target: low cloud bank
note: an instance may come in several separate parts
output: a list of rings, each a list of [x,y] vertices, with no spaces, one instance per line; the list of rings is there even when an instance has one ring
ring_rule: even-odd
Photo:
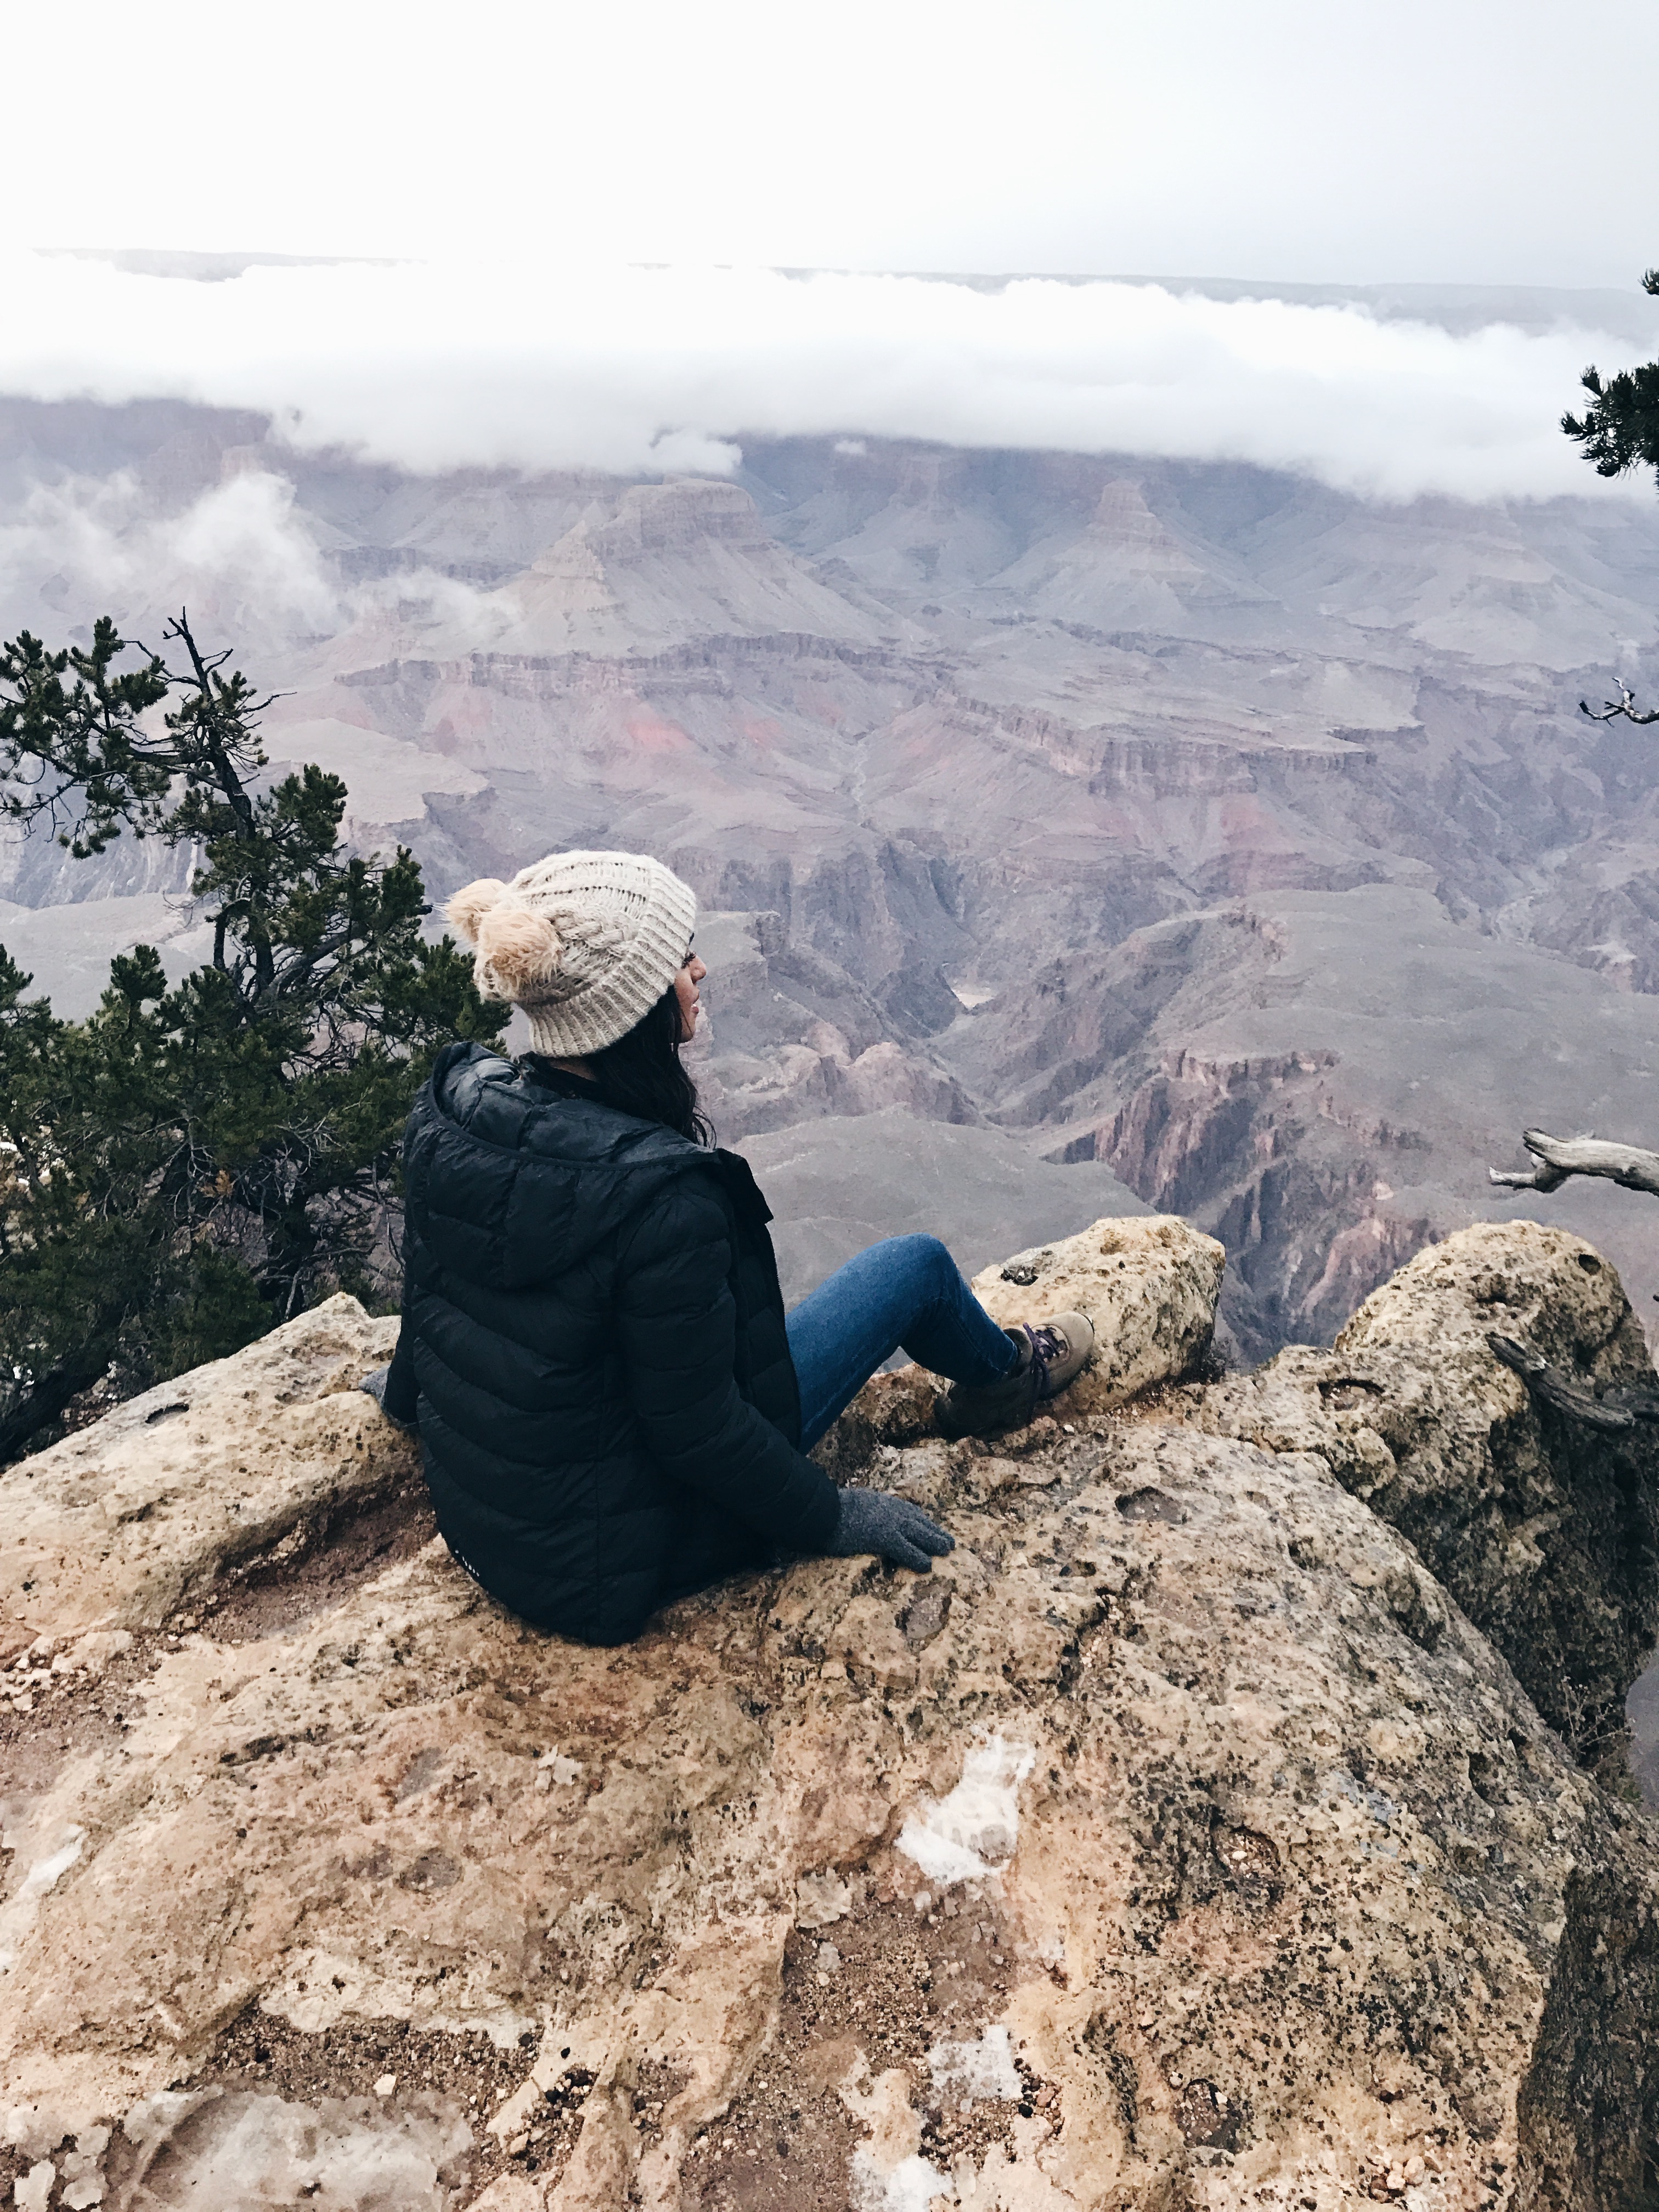
[[[945,280],[741,270],[562,267],[495,264],[253,267],[231,282],[191,284],[99,263],[21,252],[0,258],[9,310],[0,339],[0,392],[40,398],[174,397],[266,410],[292,443],[336,447],[421,472],[467,465],[725,473],[738,465],[744,434],[915,437],[959,447],[1036,448],[1254,463],[1389,501],[1438,494],[1474,500],[1603,492],[1556,426],[1586,361],[1622,365],[1629,342],[1583,329],[1527,333],[1500,324],[1462,334],[1340,307],[1207,298],[1149,285],[1018,280],[995,290]]]
[[[234,638],[246,657],[281,653],[298,637],[329,635],[351,625],[389,619],[399,605],[417,604],[454,637],[488,643],[503,619],[483,592],[425,568],[343,586],[323,557],[313,522],[297,507],[293,483],[265,469],[250,466],[177,507],[158,507],[153,492],[130,470],[34,485],[0,521],[0,637],[28,627],[56,648],[68,638],[85,642],[93,617],[106,612],[149,650],[160,647],[165,616],[186,607],[204,637]]]
[[[157,514],[142,483],[129,471],[35,487],[0,523],[0,607],[8,612],[27,592],[52,605],[174,606],[213,592],[215,614],[244,623],[252,617],[285,629],[327,629],[337,620],[337,597],[312,538],[294,510],[294,488],[283,479],[263,471],[241,473],[201,495],[180,514]]]

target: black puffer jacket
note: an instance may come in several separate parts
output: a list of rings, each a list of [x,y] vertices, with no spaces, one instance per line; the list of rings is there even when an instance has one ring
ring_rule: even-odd
[[[659,1606],[732,1570],[826,1548],[837,1522],[836,1488],[798,1449],[800,1410],[764,1203],[746,1163],[581,1097],[578,1079],[539,1079],[477,1044],[447,1048],[411,1114],[406,1139],[405,1318],[386,1393],[388,1411],[418,1420],[439,1525],[457,1555],[501,1601],[533,1624],[592,1644],[625,1642]]]

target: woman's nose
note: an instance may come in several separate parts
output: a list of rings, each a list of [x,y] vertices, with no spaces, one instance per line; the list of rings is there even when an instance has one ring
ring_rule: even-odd
[[[701,958],[694,957],[689,963],[689,973],[693,983],[699,983],[706,977],[708,970]]]

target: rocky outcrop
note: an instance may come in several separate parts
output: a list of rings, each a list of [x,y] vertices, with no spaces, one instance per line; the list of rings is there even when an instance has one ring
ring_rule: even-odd
[[[1417,1086],[1381,1109],[1329,1039],[1352,1030],[1353,1021],[1303,1021],[1306,979],[1280,980],[1296,947],[1278,915],[1254,903],[1171,920],[1142,929],[1109,951],[1073,951],[1039,969],[1017,999],[998,1000],[941,1043],[992,1118],[1044,1133],[1038,1140],[1051,1160],[1106,1164],[1150,1205],[1195,1220],[1225,1245],[1230,1258],[1223,1315],[1247,1358],[1265,1358],[1287,1341],[1328,1341],[1366,1296],[1431,1237],[1443,1213],[1439,1193],[1425,1190],[1434,1146],[1407,1108]],[[1243,996],[1264,1007],[1286,999],[1297,1011],[1261,1048],[1226,1035],[1225,1007]]]
[[[1261,1352],[1288,1334],[1297,1340],[1329,1338],[1364,1297],[1429,1240],[1433,1224],[1397,1211],[1389,1176],[1405,1181],[1422,1140],[1413,1132],[1343,1112],[1328,1078],[1339,1056],[1320,1050],[1224,1057],[1176,1049],[1134,1089],[1108,1124],[1069,1140],[1067,1156],[1100,1158],[1156,1205],[1206,1215],[1235,1260],[1238,1278],[1231,1322],[1249,1350]]]
[[[727,1143],[828,1119],[851,1119],[896,1109],[941,1126],[981,1125],[983,1119],[960,1083],[929,1056],[924,1039],[963,1011],[937,968],[897,973],[882,1006],[835,961],[790,947],[782,917],[775,913],[714,910],[699,915],[698,950],[708,970],[704,994],[706,1014],[693,1064],[706,1108]],[[854,905],[865,886],[855,882],[848,894]],[[900,1028],[903,1042],[886,1033],[890,1024]]]
[[[1455,975],[1462,937],[1440,903],[1417,888],[1369,886],[1336,896],[1258,893],[1240,905],[1151,925],[1106,951],[1081,945],[1036,970],[1021,990],[993,1000],[933,1045],[994,1121],[1026,1131],[1051,1160],[1106,1162],[1151,1206],[1189,1218],[1227,1246],[1223,1315],[1248,1358],[1264,1360],[1288,1342],[1329,1342],[1362,1301],[1419,1249],[1473,1218],[1507,1220],[1521,1209],[1571,1229],[1613,1257],[1644,1309],[1654,1282],[1659,1217],[1643,1201],[1577,1190],[1517,1196],[1490,1187],[1486,1169],[1516,1157],[1516,1116],[1498,1121],[1483,1151],[1467,1100],[1528,1100],[1525,1119],[1545,1127],[1581,1126],[1584,1070],[1648,1064],[1640,1006],[1503,939],[1489,940],[1480,983]],[[1598,1125],[1641,1135],[1646,1097],[1613,1090],[1595,1108]],[[1538,1010],[1547,1001],[1551,1048],[1539,1048]],[[1557,1124],[1545,1117],[1549,1097],[1560,1102]]]
[[[1068,1417],[1106,1412],[1160,1384],[1197,1376],[1209,1366],[1224,1255],[1216,1243],[1176,1218],[1103,1218],[1079,1234],[1018,1254],[975,1275],[971,1285],[981,1303],[1006,1328],[1066,1311],[1084,1311],[1095,1328],[1096,1346],[1090,1365],[1065,1395]],[[942,1462],[935,1419],[935,1402],[946,1382],[914,1364],[874,1377],[817,1447],[815,1455],[840,1482],[863,1480],[873,1462],[882,1485],[917,1494]],[[1026,1448],[1060,1432],[1046,1414],[1024,1433]],[[928,1446],[933,1457],[924,1464],[894,1456],[902,1446]],[[1014,1480],[1013,1465],[1005,1458],[994,1462],[1006,1480]],[[999,1479],[979,1468],[977,1484]]]
[[[1222,1246],[1177,1218],[1158,1217],[1100,1221],[1079,1235],[1019,1255],[975,1276],[973,1286],[982,1304],[1006,1327],[1037,1322],[1046,1315],[1068,1310],[1085,1311],[1096,1328],[1096,1357],[1068,1395],[1067,1404],[1079,1413],[1103,1412],[1152,1385],[1199,1372],[1210,1352],[1224,1263]]]
[[[155,1629],[215,1588],[243,1561],[305,1538],[411,1472],[411,1449],[352,1386],[391,1354],[398,1323],[369,1319],[356,1300],[342,1294],[228,1359],[155,1388],[0,1479],[4,1573],[0,1582],[0,1664],[43,1634],[64,1649],[87,1631]]]
[[[718,1065],[707,1090],[710,1111],[719,1115],[720,1130],[736,1141],[822,1117],[857,1117],[896,1109],[941,1124],[973,1124],[981,1118],[956,1079],[892,1040],[884,1040],[854,1056],[844,1032],[826,1021],[811,1024],[801,1043],[781,1045],[767,1061],[745,1061],[734,1054]]]
[[[1621,1763],[1624,1694],[1651,1653],[1659,1626],[1659,1434],[1646,1422],[1611,1436],[1540,1404],[1492,1352],[1490,1332],[1518,1336],[1590,1388],[1635,1383],[1652,1375],[1645,1343],[1615,1272],[1583,1239],[1529,1222],[1468,1228],[1423,1252],[1364,1304],[1328,1351],[1292,1346],[1255,1375],[1229,1383],[1206,1401],[1206,1424],[1275,1448],[1317,1451],[1345,1485],[1409,1540],[1433,1574],[1510,1662],[1540,1711],[1587,1760]]]
[[[776,543],[746,490],[728,483],[689,478],[629,485],[599,501],[495,595],[492,634],[479,637],[482,609],[471,608],[449,642],[465,647],[489,643],[499,654],[535,657],[579,651],[623,654],[645,641],[668,647],[702,635],[807,634],[872,647],[881,637],[881,615],[837,591]]]
[[[150,1505],[191,1560],[164,1620],[155,1565],[112,1550],[62,1647],[48,1626],[7,1674],[3,2139],[25,2207],[317,2203],[347,2208],[959,2208],[972,2212],[1401,2203],[1412,2212],[1632,2203],[1655,2139],[1640,2048],[1656,2027],[1649,1823],[1587,1773],[1433,1571],[1431,1457],[1450,1520],[1460,1480],[1538,1480],[1513,1376],[1478,1372],[1485,1279],[1514,1285],[1507,1327],[1612,1374],[1627,1340],[1614,1290],[1534,1232],[1407,1277],[1372,1303],[1363,1357],[1416,1423],[1411,1451],[1358,1437],[1371,1386],[1271,1370],[1253,1414],[1236,1386],[1182,1382],[1214,1297],[1213,1248],[1178,1224],[1116,1220],[994,1273],[993,1297],[1093,1303],[1103,1347],[1096,1391],[988,1447],[928,1435],[927,1377],[880,1377],[832,1446],[865,1475],[928,1500],[958,1540],[928,1577],[856,1560],[808,1561],[688,1601],[626,1650],[589,1650],[538,1638],[492,1606],[407,1507],[395,1538],[308,1548],[305,1518],[371,1450],[408,1454],[352,1389],[348,1342],[382,1340],[339,1303],[173,1388],[224,1469]],[[132,1478],[143,1404],[0,1479],[0,1514],[79,1531],[89,1494]],[[1360,1496],[1355,1468],[1389,1458],[1420,1514],[1411,1541]],[[1571,1505],[1619,1603],[1587,1472]],[[1522,1597],[1578,1554],[1541,1541]],[[262,1556],[244,1544],[229,1499],[261,1505]],[[6,1547],[7,1618],[37,1622]],[[1451,1396],[1464,1376],[1484,1389],[1485,1430]]]

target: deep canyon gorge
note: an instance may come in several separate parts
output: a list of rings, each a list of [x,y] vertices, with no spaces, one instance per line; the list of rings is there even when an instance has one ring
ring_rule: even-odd
[[[327,2212],[1130,2212],[1395,2203],[1417,2212],[1638,2212],[1659,2185],[1659,1841],[1656,1428],[1577,1425],[1493,1348],[1513,1336],[1585,1389],[1651,1390],[1659,1207],[1601,1183],[1516,1195],[1491,1186],[1528,1125],[1659,1143],[1659,730],[1583,718],[1621,680],[1659,701],[1659,501],[1595,483],[1553,500],[1364,499],[1246,461],[976,450],[866,437],[745,437],[731,476],[406,471],[307,442],[300,422],[167,400],[0,401],[0,630],[83,643],[100,612],[152,647],[178,609],[275,696],[263,720],[271,774],[313,760],[346,779],[355,845],[415,850],[432,896],[578,844],[657,853],[696,888],[707,1017],[694,1067],[719,1133],[754,1163],[792,1299],[879,1236],[941,1234],[1005,1322],[1083,1309],[1101,1346],[1090,1374],[1021,1431],[946,1444],[918,1369],[878,1376],[817,1450],[831,1475],[907,1495],[949,1522],[958,1548],[923,1578],[864,1559],[787,1562],[674,1607],[620,1652],[538,1638],[482,1595],[437,1539],[415,1449],[356,1386],[397,1328],[341,1295],[0,1472],[0,2184],[26,2212],[314,2203]],[[90,860],[0,827],[0,939],[65,1013],[94,1005],[115,951],[153,942],[175,976],[204,957],[185,853],[125,837]],[[1408,308],[1465,328],[1452,295]]]
[[[1659,749],[1644,729],[1583,720],[1576,702],[1658,669],[1659,511],[1588,483],[1578,500],[1369,503],[1263,469],[829,441],[748,441],[733,481],[460,472],[422,477],[286,444],[268,420],[183,404],[0,406],[0,612],[54,642],[83,637],[98,611],[151,641],[176,601],[280,697],[264,725],[274,769],[311,758],[347,777],[358,842],[414,847],[434,896],[564,844],[612,843],[659,852],[698,890],[710,1020],[698,1067],[723,1139],[749,1149],[772,1197],[792,1295],[878,1233],[935,1228],[969,1265],[1115,1210],[1178,1211],[1227,1248],[1224,1322],[1242,1358],[1329,1337],[1370,1291],[1428,1240],[1468,1219],[1528,1213],[1589,1233],[1619,1261],[1640,1308],[1659,1287],[1659,1218],[1644,1202],[1582,1185],[1528,1203],[1487,1188],[1527,1123],[1649,1140],[1659,1048]],[[67,1012],[91,1004],[117,945],[151,939],[176,973],[200,955],[181,894],[190,857],[126,842],[90,863],[15,834],[0,848],[0,937]]]

